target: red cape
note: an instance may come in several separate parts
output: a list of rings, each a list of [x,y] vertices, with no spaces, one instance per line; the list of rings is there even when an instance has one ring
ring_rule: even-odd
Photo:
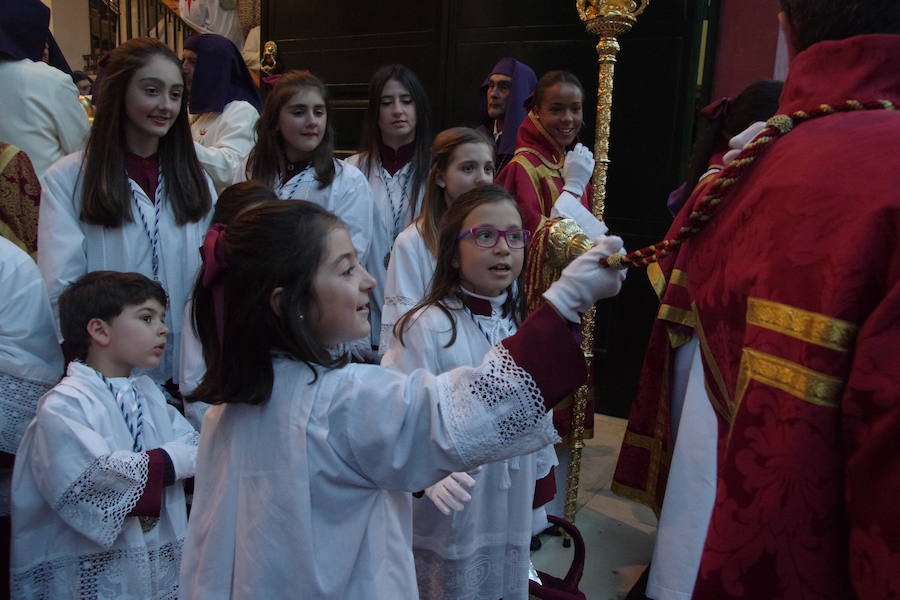
[[[666,367],[671,351],[671,308],[682,311],[682,333],[699,337],[708,394],[718,417],[719,438],[717,492],[693,598],[794,598],[827,599],[896,597],[900,592],[900,521],[894,508],[900,493],[900,184],[900,112],[875,110],[838,113],[806,121],[772,144],[730,194],[707,226],[662,266],[663,303],[615,477],[619,491],[637,491],[649,504],[662,498],[669,447]],[[900,105],[900,36],[872,35],[816,44],[793,59],[778,113],[811,110],[823,104],[886,99]]]

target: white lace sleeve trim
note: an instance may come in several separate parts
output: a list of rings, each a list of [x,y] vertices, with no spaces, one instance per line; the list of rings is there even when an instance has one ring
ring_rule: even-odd
[[[53,385],[47,383],[29,380],[5,374],[0,374],[0,451],[12,454],[16,453],[20,442],[26,428],[35,415],[37,402]]]
[[[522,455],[560,440],[550,420],[543,418],[546,412],[541,391],[529,373],[517,365],[505,347],[498,343],[489,351],[483,364],[474,370],[465,369],[452,371],[439,377],[440,407],[457,450],[466,464],[472,467],[507,457]]]
[[[77,600],[94,600],[107,595],[124,600],[176,600],[178,591],[178,576],[183,544],[183,537],[175,541],[154,547],[137,547],[108,550],[96,553],[64,556],[40,562],[24,570],[17,570],[12,573],[12,597],[34,600],[55,600],[61,598],[71,598]]]
[[[111,548],[121,531],[127,514],[133,509],[143,493],[148,478],[149,457],[147,453],[122,452],[99,457],[62,495],[56,504],[56,511],[69,525],[105,548]]]

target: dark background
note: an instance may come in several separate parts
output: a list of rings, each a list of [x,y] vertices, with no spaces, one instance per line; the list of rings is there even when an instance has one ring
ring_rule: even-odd
[[[334,99],[333,117],[339,153],[350,154],[356,150],[366,105],[368,77],[380,64],[398,62],[415,70],[429,94],[435,132],[453,125],[477,125],[479,117],[479,86],[499,58],[509,55],[530,65],[538,75],[555,68],[571,71],[580,78],[586,90],[583,142],[593,145],[597,73],[596,38],[587,33],[578,17],[573,0],[396,0],[388,5],[354,0],[311,3],[305,0],[269,0],[263,3],[262,39],[277,41],[279,71],[295,68],[311,70],[327,83]],[[611,230],[624,238],[630,250],[661,240],[671,221],[664,203],[670,191],[679,185],[689,152],[696,110],[708,99],[712,37],[703,33],[716,30],[718,2],[693,2],[689,0],[653,0],[630,33],[621,36],[615,79],[606,220]],[[598,412],[625,417],[640,373],[643,354],[658,304],[643,271],[631,271],[620,296],[601,303],[597,325],[596,381]]]

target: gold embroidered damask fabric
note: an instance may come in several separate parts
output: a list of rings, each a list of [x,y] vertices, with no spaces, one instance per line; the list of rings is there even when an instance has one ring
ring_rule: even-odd
[[[41,190],[39,182],[27,155],[15,146],[0,142],[0,234],[28,252],[32,257],[36,257],[37,245],[38,208]]]

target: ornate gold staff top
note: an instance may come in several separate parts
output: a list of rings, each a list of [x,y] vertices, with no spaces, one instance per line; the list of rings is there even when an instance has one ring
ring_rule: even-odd
[[[593,194],[592,211],[597,218],[602,220],[604,216],[610,130],[612,100],[614,80],[613,79],[616,57],[620,48],[616,37],[630,31],[639,15],[643,13],[649,4],[649,0],[576,0],[576,6],[579,16],[590,33],[601,36],[596,48],[598,56],[598,85],[594,157],[596,162],[593,177]]]
[[[595,165],[592,182],[593,186],[592,212],[601,222],[604,217],[610,131],[614,68],[619,47],[616,37],[631,30],[638,16],[647,8],[650,0],[576,0],[577,11],[589,32],[601,37],[596,47],[598,55],[598,82],[595,145],[594,149]],[[582,386],[576,393],[574,405],[574,438],[567,475],[564,517],[574,523],[575,517],[584,434],[584,414],[591,391],[587,386]],[[582,348],[589,372],[592,367],[595,311],[591,309],[584,315]]]

